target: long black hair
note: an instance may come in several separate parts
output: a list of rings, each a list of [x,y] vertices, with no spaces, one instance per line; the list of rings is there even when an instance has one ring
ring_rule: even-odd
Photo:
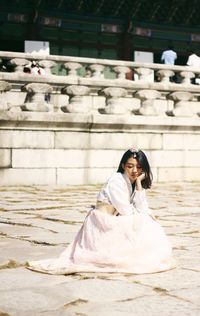
[[[124,166],[127,162],[129,158],[135,158],[138,162],[142,169],[145,174],[145,178],[141,183],[143,188],[146,189],[150,188],[152,183],[153,176],[151,170],[148,160],[145,154],[142,150],[130,149],[123,154],[123,155],[119,164],[119,166],[117,172],[124,173],[124,171],[123,164]]]

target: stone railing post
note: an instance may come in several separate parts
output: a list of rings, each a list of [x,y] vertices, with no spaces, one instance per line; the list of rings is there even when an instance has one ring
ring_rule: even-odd
[[[45,75],[49,75],[53,74],[51,72],[51,68],[55,66],[56,64],[56,62],[49,60],[43,60],[39,62],[39,65],[44,68],[45,74]]]
[[[121,88],[108,87],[99,92],[100,95],[104,95],[106,98],[106,106],[103,112],[107,114],[125,114],[129,111],[128,110],[125,104],[123,104],[123,96],[124,98],[127,94],[127,92],[125,89]]]
[[[157,99],[161,97],[161,93],[156,90],[141,90],[136,92],[135,97],[139,98],[141,101],[141,107],[134,113],[137,114],[149,116],[158,115],[158,112],[154,105],[155,98],[156,99]]]
[[[165,83],[169,83],[170,81],[170,77],[172,77],[176,74],[171,70],[165,70],[164,69],[157,71],[156,75],[157,74],[160,78],[160,82]]]
[[[27,92],[27,96],[25,102],[21,107],[21,109],[25,111],[44,112],[52,111],[54,106],[46,101],[46,96],[48,96],[53,90],[52,86],[48,84],[38,83],[30,83],[22,87],[22,91],[23,91]]]
[[[6,92],[10,90],[11,90],[12,87],[8,82],[4,81],[0,81],[0,111],[4,111],[8,109],[8,106],[6,96]]]
[[[12,59],[8,62],[15,67],[14,71],[18,73],[23,73],[23,70],[24,66],[28,65],[29,63],[30,65],[30,61],[26,59],[20,58],[16,58]]]
[[[85,86],[72,85],[62,89],[62,93],[69,95],[69,104],[65,105],[67,106],[62,106],[62,110],[65,112],[76,113],[88,113],[91,109],[91,103],[89,102],[84,102],[84,96],[88,96],[90,92],[90,90],[89,88]]]
[[[191,111],[190,100],[192,100],[193,96],[190,92],[178,91],[176,92],[174,92],[169,95],[168,98],[174,101],[174,109],[171,111],[167,113],[167,114],[171,116],[182,117],[189,117],[194,116],[194,114],[192,110]]]
[[[138,79],[141,81],[149,81],[149,77],[152,73],[153,75],[153,70],[149,68],[145,68],[141,67],[142,68],[134,68],[134,73],[135,71],[138,75]]]
[[[126,74],[130,72],[131,69],[129,67],[123,66],[117,66],[112,69],[117,73],[117,79],[123,80],[126,79]]]
[[[181,79],[181,83],[184,84],[191,84],[191,79],[194,78],[195,78],[195,74],[192,72],[187,71],[184,71],[180,72]]]
[[[68,63],[64,63],[64,68],[66,68],[68,72],[68,74],[66,75],[74,77],[78,77],[77,72],[77,70],[81,68],[83,66],[79,63],[73,62],[66,62]]]
[[[97,64],[93,64],[89,66],[90,71],[91,69],[92,74],[92,78],[104,78],[104,76],[103,72],[105,67],[103,65]]]

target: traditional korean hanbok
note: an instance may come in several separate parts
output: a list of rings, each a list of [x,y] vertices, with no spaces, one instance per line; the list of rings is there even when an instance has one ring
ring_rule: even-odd
[[[58,258],[29,262],[29,269],[52,274],[69,274],[83,272],[98,272],[129,273],[138,274],[159,272],[173,268],[175,263],[172,257],[172,247],[163,229],[156,220],[154,220],[148,207],[145,195],[145,190],[140,191],[134,190],[128,177],[124,174],[117,172],[111,176],[107,183],[100,191],[97,197],[97,202],[95,207],[89,211],[82,226],[75,237],[74,240]]]

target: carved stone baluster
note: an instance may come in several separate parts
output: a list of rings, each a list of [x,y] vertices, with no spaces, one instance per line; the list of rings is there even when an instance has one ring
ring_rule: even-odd
[[[139,80],[142,81],[150,81],[150,75],[154,74],[153,73],[153,70],[149,68],[145,68],[141,67],[142,68],[134,68],[134,70],[138,75]]]
[[[103,112],[107,114],[124,114],[128,113],[127,105],[123,104],[123,96],[124,98],[127,94],[127,92],[125,89],[121,88],[120,88],[109,87],[104,89],[99,93],[105,95],[106,99],[106,106]]]
[[[66,68],[68,72],[68,76],[77,77],[78,77],[77,74],[77,70],[81,68],[83,66],[79,63],[73,62],[66,62],[68,63],[64,63],[64,67]]]
[[[28,65],[29,63],[30,65],[30,61],[26,59],[20,58],[16,58],[12,59],[8,62],[15,67],[14,71],[18,73],[23,73],[23,70],[24,66]]]
[[[195,78],[195,74],[192,72],[187,71],[184,71],[180,72],[181,79],[181,83],[184,84],[189,84],[190,86],[191,82],[191,79],[194,78]]]
[[[39,65],[44,68],[45,75],[49,75],[53,74],[51,72],[51,68],[55,66],[56,64],[56,62],[49,60],[43,60],[39,62]]]
[[[48,103],[46,99],[46,95],[47,97],[53,90],[52,86],[48,84],[38,83],[29,83],[22,88],[22,92],[23,91],[27,92],[27,96],[24,104],[21,106],[22,110],[27,111],[41,112],[45,112],[52,111],[53,109],[53,104]]]
[[[117,66],[112,69],[117,73],[117,79],[123,80],[126,79],[126,74],[130,72],[131,69],[129,67],[123,66]]]
[[[160,82],[165,83],[169,83],[170,81],[170,77],[172,77],[176,74],[171,70],[164,69],[157,71],[157,74],[160,78]]]
[[[154,103],[155,99],[160,98],[161,94],[158,91],[154,90],[139,90],[135,95],[135,97],[139,98],[141,101],[141,106],[139,110],[137,110],[137,113],[135,112],[137,114],[149,116],[156,115],[158,115],[158,110],[155,108]]]
[[[0,81],[0,111],[4,111],[8,109],[8,107],[6,95],[7,91],[11,90],[12,87],[8,82],[4,81]]]
[[[104,78],[104,76],[103,72],[105,67],[103,65],[97,64],[93,64],[89,66],[89,68],[92,72],[92,76],[93,80],[95,78],[99,79],[100,78]]]
[[[174,108],[172,111],[168,112],[166,113],[171,116],[182,117],[190,117],[195,115],[191,109],[190,100],[192,100],[193,96],[191,93],[182,91],[176,91],[178,92],[174,92],[169,95],[168,98],[174,101]]]
[[[89,88],[85,86],[72,85],[62,89],[62,93],[69,95],[69,104],[68,104],[65,106],[61,107],[61,108],[64,112],[77,113],[88,113],[91,109],[91,102],[85,102],[84,97],[89,95],[90,90]]]

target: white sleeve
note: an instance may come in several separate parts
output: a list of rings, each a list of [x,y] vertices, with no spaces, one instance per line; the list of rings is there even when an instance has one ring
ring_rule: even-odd
[[[133,203],[138,212],[151,214],[151,212],[148,205],[146,198],[146,194],[144,189],[141,191],[137,191],[136,189],[136,191]]]
[[[136,212],[144,212],[142,213],[149,212],[149,210],[148,205],[146,199],[145,190],[140,191],[136,191],[133,203],[130,202],[130,200],[128,188],[126,183],[122,178],[118,177],[114,177],[109,180],[106,188],[106,192],[110,202],[113,206],[120,214],[121,215],[130,215]]]

